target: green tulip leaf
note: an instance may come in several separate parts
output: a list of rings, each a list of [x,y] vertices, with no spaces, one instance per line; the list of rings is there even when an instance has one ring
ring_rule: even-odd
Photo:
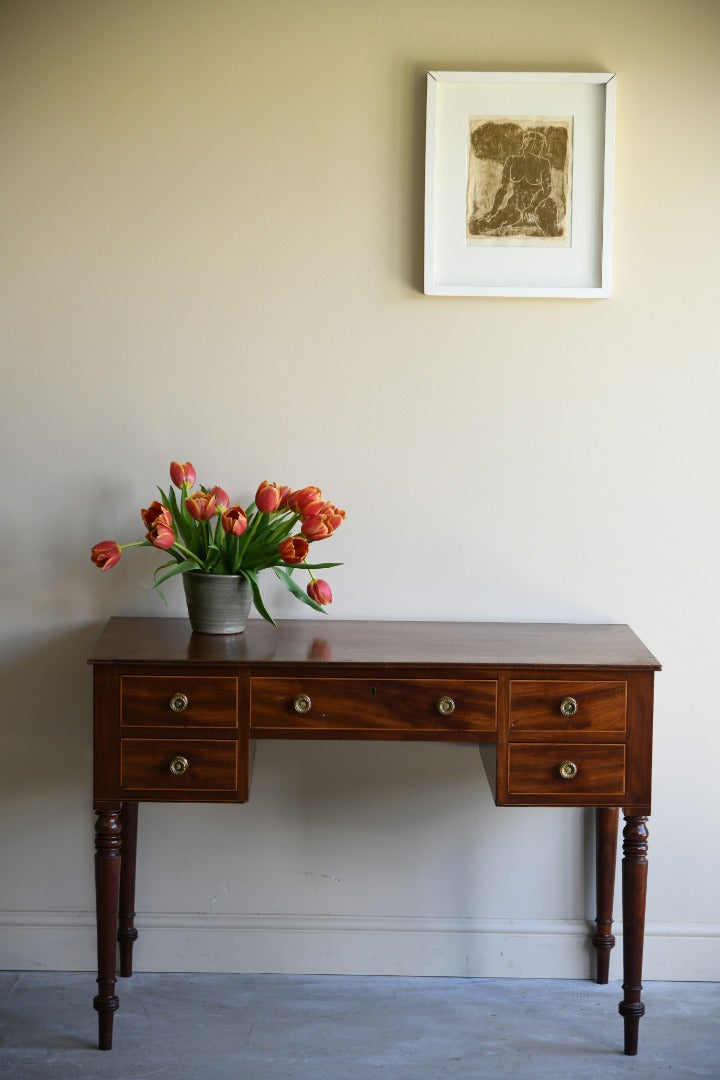
[[[242,574],[247,579],[250,584],[252,593],[253,604],[258,612],[263,618],[274,626],[277,625],[267,610],[263,602],[260,590],[257,576],[254,571],[243,570]]]
[[[304,562],[295,566],[294,569],[311,570],[331,568],[343,565],[341,562],[310,563]]]
[[[154,586],[162,600],[167,605],[166,599],[160,587],[164,582],[180,573],[197,569],[198,565],[196,561],[188,559],[178,563],[165,563],[158,567],[154,575]],[[158,574],[170,565],[172,569],[158,578]]]
[[[159,567],[155,574],[155,581],[154,583],[156,588],[172,577],[178,574],[199,569],[199,564],[197,560],[186,559],[179,563],[175,563],[169,571],[158,578],[157,575],[163,568],[171,564],[163,564],[163,566]]]

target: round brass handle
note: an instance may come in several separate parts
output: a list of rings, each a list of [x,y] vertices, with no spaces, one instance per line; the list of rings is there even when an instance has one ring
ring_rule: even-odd
[[[562,716],[567,718],[572,717],[577,713],[579,707],[576,699],[572,697],[565,697],[560,703],[559,709]]]
[[[569,760],[564,760],[558,766],[558,773],[563,780],[571,780],[578,774],[578,767],[576,763]]]
[[[310,712],[312,704],[310,697],[306,694],[298,694],[293,701],[293,707],[296,713],[303,715]]]
[[[451,696],[443,695],[436,700],[436,710],[443,716],[449,716],[455,711],[455,702]]]
[[[169,765],[169,771],[174,776],[183,776],[189,767],[189,760],[183,756],[178,755],[172,759]]]
[[[184,693],[178,692],[171,697],[169,703],[171,710],[177,713],[184,712],[187,708],[189,703],[189,699]]]

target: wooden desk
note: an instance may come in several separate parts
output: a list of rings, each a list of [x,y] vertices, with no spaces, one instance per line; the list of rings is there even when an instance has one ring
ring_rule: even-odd
[[[624,1019],[626,1054],[637,1054],[638,1025],[643,1012],[641,977],[647,872],[647,818],[650,812],[653,679],[660,665],[626,625],[591,625],[285,621],[276,629],[254,620],[243,634],[224,638],[193,634],[185,619],[116,618],[109,620],[89,660],[94,667],[94,806],[96,813],[96,870],[99,1048],[111,1049],[116,997],[116,942],[120,943],[120,975],[132,974],[137,806],[141,801],[243,803],[249,796],[250,740],[270,738],[457,741],[478,742],[498,806],[597,807],[597,982],[607,982],[612,935],[612,907],[619,807],[625,815],[622,873],[624,994],[619,1010]]]

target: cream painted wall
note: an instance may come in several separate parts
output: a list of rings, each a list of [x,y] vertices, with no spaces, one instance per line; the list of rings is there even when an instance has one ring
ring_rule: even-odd
[[[164,614],[150,586],[154,555],[137,551],[102,578],[87,559],[92,542],[107,536],[130,539],[171,458],[192,459],[205,479],[247,499],[262,478],[321,485],[349,514],[333,545],[334,618],[436,618],[629,622],[665,664],[658,681],[646,972],[649,978],[720,979],[720,873],[714,853],[719,745],[716,695],[719,390],[717,338],[720,6],[713,0],[504,1],[448,0],[310,0],[98,3],[18,1],[0,8],[1,428],[3,474],[1,608],[0,967],[93,967],[90,645],[109,614]],[[494,809],[476,751],[462,747],[261,744],[256,758],[252,800],[246,807],[143,807],[137,904],[143,933],[137,968],[586,975],[585,921],[594,915],[586,813]],[[611,70],[618,74],[614,295],[605,301],[446,299],[421,295],[425,70],[444,69]],[[179,586],[169,590],[171,614],[183,614]],[[274,592],[278,615],[303,614]]]

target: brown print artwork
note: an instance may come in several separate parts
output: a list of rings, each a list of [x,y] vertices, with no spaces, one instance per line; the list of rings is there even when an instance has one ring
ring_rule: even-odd
[[[469,123],[468,169],[466,221],[466,241],[468,245],[570,246],[571,192],[572,119],[471,117]]]

